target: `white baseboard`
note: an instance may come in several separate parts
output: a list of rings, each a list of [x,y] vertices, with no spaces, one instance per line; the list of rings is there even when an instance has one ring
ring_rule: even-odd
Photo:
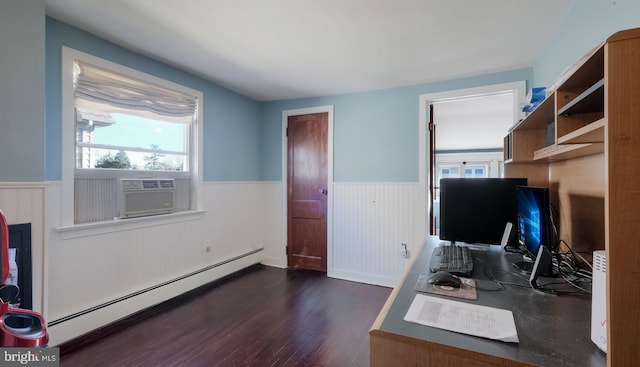
[[[354,272],[346,270],[332,270],[327,273],[327,277],[333,278],[367,284],[389,287],[392,288],[396,286],[399,280],[398,278],[393,278],[373,275],[369,274]]]
[[[284,269],[287,268],[287,261],[288,260],[274,257],[263,257],[262,264],[273,267],[282,268]]]

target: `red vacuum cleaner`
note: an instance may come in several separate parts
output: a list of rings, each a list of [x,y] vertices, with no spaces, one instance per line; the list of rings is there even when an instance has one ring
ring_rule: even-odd
[[[47,345],[49,337],[46,328],[46,324],[43,318],[39,313],[29,310],[10,307],[11,298],[16,296],[19,292],[18,288],[13,285],[7,285],[6,282],[9,275],[9,240],[8,227],[5,215],[0,209],[0,265],[1,269],[0,276],[0,319],[0,346],[5,347],[42,347]]]

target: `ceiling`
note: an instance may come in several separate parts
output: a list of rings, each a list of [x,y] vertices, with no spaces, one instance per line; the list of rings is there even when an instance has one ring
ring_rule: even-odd
[[[434,103],[434,121],[436,125],[436,151],[475,151],[485,149],[503,149],[503,139],[514,122],[514,94],[510,92],[502,92],[471,97],[451,99],[441,102]]]
[[[47,15],[92,33],[127,48],[190,72],[259,101],[265,101],[341,94],[411,85],[533,66],[552,37],[574,0],[315,0],[46,0]]]

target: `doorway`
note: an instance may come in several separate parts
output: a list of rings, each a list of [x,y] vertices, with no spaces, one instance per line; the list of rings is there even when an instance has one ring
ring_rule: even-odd
[[[425,203],[428,233],[433,235],[437,234],[438,195],[439,177],[501,177],[502,173],[501,167],[503,155],[502,151],[503,139],[509,128],[523,117],[519,107],[520,101],[524,100],[525,81],[450,91],[420,96],[420,127],[421,131],[420,148],[420,180],[427,193]],[[495,104],[505,104],[510,113],[499,118],[507,122],[492,123],[493,117],[486,119],[496,108]],[[459,132],[470,131],[466,138]],[[440,113],[436,112],[440,106]],[[443,123],[442,119],[448,120]]]
[[[283,180],[285,188],[284,198],[286,202],[286,256],[287,267],[320,271],[329,273],[332,266],[331,257],[331,235],[333,166],[332,162],[333,106],[283,111]]]

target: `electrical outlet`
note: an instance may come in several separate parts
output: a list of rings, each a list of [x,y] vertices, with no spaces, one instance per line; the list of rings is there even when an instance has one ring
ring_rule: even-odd
[[[401,246],[401,255],[403,258],[407,258],[409,257],[409,253],[407,248],[407,244],[406,243],[402,243]]]

